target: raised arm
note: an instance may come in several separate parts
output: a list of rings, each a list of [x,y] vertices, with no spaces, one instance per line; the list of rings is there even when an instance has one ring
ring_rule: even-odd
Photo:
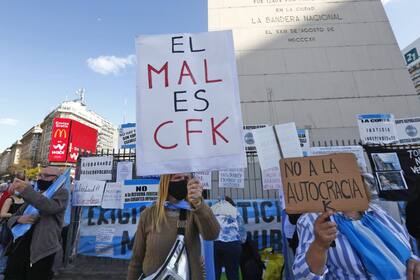
[[[65,211],[69,197],[68,191],[63,187],[57,190],[51,198],[47,198],[40,193],[35,191],[32,187],[27,187],[21,192],[21,196],[23,197],[26,202],[32,205],[39,210],[41,216],[44,215],[54,215],[62,211]]]

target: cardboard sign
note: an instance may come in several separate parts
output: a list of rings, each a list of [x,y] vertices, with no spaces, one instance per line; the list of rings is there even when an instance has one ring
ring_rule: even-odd
[[[335,211],[357,211],[366,210],[369,204],[365,189],[356,159],[355,154],[345,153],[340,153],[322,156],[314,156],[302,158],[287,158],[280,160],[280,165],[287,213],[292,214],[311,212],[323,212],[328,210]]]
[[[190,34],[172,34],[139,36],[136,41],[138,63],[137,86],[137,141],[136,145],[137,175],[143,176],[147,175],[216,170],[231,168],[246,168],[246,160],[243,139],[242,117],[241,113],[236,65],[231,30]]]

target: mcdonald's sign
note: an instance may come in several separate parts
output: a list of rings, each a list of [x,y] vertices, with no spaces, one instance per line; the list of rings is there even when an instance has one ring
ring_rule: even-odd
[[[76,162],[80,152],[94,153],[96,152],[97,136],[97,130],[74,120],[63,118],[55,118],[53,121],[49,154],[48,158],[50,162],[67,162],[72,163]]]

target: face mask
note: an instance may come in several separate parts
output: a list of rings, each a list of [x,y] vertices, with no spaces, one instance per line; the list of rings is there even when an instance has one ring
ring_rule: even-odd
[[[38,181],[37,179],[37,184],[38,188],[40,191],[44,191],[48,189],[53,183],[53,181],[47,181],[39,179]]]
[[[187,186],[187,180],[182,180],[180,181],[170,181],[169,183],[169,187],[168,191],[170,195],[174,197],[175,199],[180,200],[185,199],[187,196],[187,191],[188,193]]]

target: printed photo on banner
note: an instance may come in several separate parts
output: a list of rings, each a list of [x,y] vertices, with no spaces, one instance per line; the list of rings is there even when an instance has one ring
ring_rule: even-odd
[[[219,188],[244,188],[244,169],[242,168],[238,168],[240,169],[235,169],[219,170]]]
[[[210,190],[212,185],[212,172],[210,171],[201,171],[199,172],[195,172],[194,174],[194,178],[198,179],[202,185],[204,190]]]
[[[124,183],[125,180],[130,180],[132,179],[133,167],[133,162],[127,161],[119,161],[117,164],[117,169],[116,182],[119,182]]]
[[[112,180],[112,176],[113,156],[94,156],[92,157],[81,157],[81,161],[80,180],[90,179],[99,180]]]
[[[364,144],[371,143],[396,143],[398,140],[394,116],[391,114],[364,114],[362,115],[357,115],[359,131],[361,139]]]
[[[158,195],[159,185],[159,180],[153,179],[135,179],[131,180],[125,180],[124,182],[123,191],[124,203],[134,203],[146,201],[156,201]]]
[[[122,209],[124,204],[124,199],[122,189],[122,185],[119,181],[115,183],[107,183],[105,187],[105,190],[103,195],[101,207],[104,209]]]
[[[147,175],[215,170],[246,167],[246,158],[243,140],[243,131],[236,65],[231,31],[216,31],[216,32],[151,35],[140,36],[136,39],[137,59],[137,103],[136,110],[137,140],[136,145],[137,175],[143,176]]]
[[[375,170],[378,171],[397,171],[401,170],[401,166],[397,153],[393,152],[394,153],[372,153],[372,157],[375,165]]]
[[[377,177],[379,184],[380,190],[382,191],[401,190],[405,190],[407,189],[407,185],[403,175],[402,171],[390,171],[386,172],[377,172]]]
[[[102,202],[102,199],[106,182],[97,180],[83,179],[85,180],[76,181],[72,195],[72,206],[100,206]]]

